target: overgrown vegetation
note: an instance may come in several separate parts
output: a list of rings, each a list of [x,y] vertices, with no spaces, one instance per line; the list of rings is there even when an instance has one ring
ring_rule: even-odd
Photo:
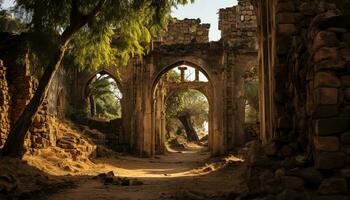
[[[23,149],[24,139],[29,129],[40,106],[43,102],[55,74],[59,69],[63,60],[67,53],[76,56],[71,58],[76,65],[82,68],[91,67],[97,67],[103,64],[108,64],[112,65],[117,60],[125,64],[129,58],[138,55],[142,55],[147,48],[152,36],[156,36],[162,32],[170,18],[170,12],[172,7],[178,4],[185,4],[194,0],[122,0],[118,1],[110,0],[65,0],[61,1],[53,0],[15,0],[16,10],[28,24],[29,29],[22,36],[28,40],[30,51],[38,57],[44,70],[35,93],[33,97],[11,129],[10,133],[4,147],[0,153],[4,156],[22,157],[23,153]]]
[[[108,75],[99,75],[99,77],[89,85],[89,93],[88,95],[90,99],[91,104],[90,105],[90,109],[96,109],[91,113],[92,117],[98,116],[106,119],[113,119],[121,117],[121,108],[120,101],[122,97],[117,85],[116,81]]]
[[[172,93],[168,96],[165,103],[166,107],[166,126],[168,133],[177,135],[181,134],[185,131],[184,128],[179,120],[179,116],[188,115],[191,119],[193,125],[197,132],[203,133],[207,132],[206,127],[208,123],[209,108],[209,104],[207,98],[200,92],[196,90],[188,89],[183,90],[179,90]],[[180,74],[173,70],[168,71],[168,77],[169,81],[174,82],[180,82]]]

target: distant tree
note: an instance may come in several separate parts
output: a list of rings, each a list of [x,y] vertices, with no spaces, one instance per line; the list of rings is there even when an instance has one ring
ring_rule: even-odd
[[[2,156],[22,157],[23,153],[23,147],[25,136],[31,125],[40,105],[44,101],[53,78],[59,68],[67,50],[80,52],[85,56],[94,55],[94,57],[82,57],[81,60],[92,59],[87,61],[92,63],[100,61],[100,54],[95,54],[92,50],[98,53],[104,53],[105,48],[112,49],[111,45],[114,34],[113,33],[117,32],[119,36],[115,41],[115,54],[125,62],[130,56],[141,55],[145,49],[141,44],[145,43],[149,43],[152,35],[160,32],[168,22],[171,8],[177,4],[184,4],[189,2],[186,0],[83,0],[15,0],[17,10],[22,10],[29,22],[30,29],[23,36],[28,37],[32,51],[37,51],[39,56],[43,56],[47,62],[43,64],[45,67],[43,74],[33,97],[11,129],[7,140],[1,152]],[[112,54],[108,54],[108,61],[112,60]],[[83,48],[79,50],[73,50],[76,48]]]
[[[24,31],[26,31],[26,24],[22,23],[20,20],[12,18],[9,12],[5,10],[0,10],[0,32],[10,32],[8,33],[18,34]]]
[[[118,89],[117,83],[108,75],[104,75],[99,77],[89,85],[88,95],[90,102],[90,108],[91,116],[95,116],[97,114],[101,114],[109,117],[110,118],[116,118],[121,116],[121,112],[120,101],[121,99],[120,92]]]

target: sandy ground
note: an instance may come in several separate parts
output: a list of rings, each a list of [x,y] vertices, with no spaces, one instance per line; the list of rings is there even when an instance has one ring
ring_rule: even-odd
[[[184,151],[178,151],[174,150],[164,155],[151,159],[126,156],[120,156],[117,158],[107,158],[95,160],[94,165],[80,172],[82,174],[89,174],[89,176],[78,175],[72,176],[72,180],[76,183],[76,187],[63,190],[47,196],[47,199],[54,200],[88,200],[92,199],[115,200],[129,200],[180,199],[227,199],[228,193],[241,193],[245,191],[246,187],[244,182],[245,170],[244,162],[233,156],[226,157],[224,161],[221,158],[211,159],[208,152],[202,147],[194,147]],[[126,186],[114,185],[106,185],[99,179],[93,178],[94,174],[112,171],[118,176],[123,177],[127,177],[132,180],[135,179],[142,181],[143,185]]]

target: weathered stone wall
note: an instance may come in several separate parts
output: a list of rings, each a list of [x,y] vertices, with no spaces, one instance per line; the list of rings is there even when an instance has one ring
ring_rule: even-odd
[[[9,110],[10,98],[9,94],[9,90],[6,77],[6,69],[3,64],[3,60],[0,60],[0,126],[0,148],[4,143],[6,138],[9,130],[10,129]]]
[[[8,101],[8,120],[0,125],[8,131],[9,127],[14,124],[25,108],[34,94],[36,88],[38,84],[38,80],[31,72],[31,65],[28,58],[28,53],[25,46],[26,42],[19,36],[3,33],[2,45],[0,49],[1,52],[0,57],[3,61],[4,65],[0,65],[2,75],[6,70],[6,80],[2,78],[0,80],[1,90],[0,94],[3,94],[4,99]],[[54,143],[54,136],[48,120],[49,113],[48,110],[49,104],[55,103],[45,100],[43,104],[36,115],[32,126],[28,132],[25,142],[25,147],[29,150],[36,148],[44,148]],[[0,140],[4,141],[7,137],[3,137],[3,132]],[[6,107],[3,112],[6,117]],[[6,81],[8,85],[8,91],[6,88]],[[5,107],[1,106],[2,110]]]
[[[179,20],[175,18],[174,18],[172,22],[168,25],[167,29],[167,33],[163,36],[162,41],[163,44],[184,44],[196,42],[201,43],[205,43],[209,42],[209,32],[210,24],[201,24],[201,23],[200,19],[189,19]]]
[[[249,1],[245,0],[239,0],[237,6],[230,7],[228,8],[220,9],[219,14],[219,30],[221,30],[221,34],[222,40],[230,42],[234,42],[238,40],[246,40],[244,39],[255,41],[257,24],[253,5]]]
[[[350,187],[346,184],[349,177],[346,173],[350,167],[348,147],[350,126],[349,94],[347,94],[349,89],[349,35],[350,27],[349,16],[341,12],[342,7],[331,1],[317,1],[271,0],[264,2],[254,0],[259,23],[259,42],[261,97],[262,113],[261,117],[263,121],[261,139],[266,142],[275,141],[265,149],[269,156],[277,156],[283,159],[290,159],[305,158],[298,161],[308,166],[313,166],[316,173],[320,173],[320,181],[316,187],[321,195],[346,194]]]

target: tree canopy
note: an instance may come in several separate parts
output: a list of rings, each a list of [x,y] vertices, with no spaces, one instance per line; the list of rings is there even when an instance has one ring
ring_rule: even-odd
[[[59,44],[61,36],[74,25],[86,22],[83,26],[75,35],[72,39],[66,57],[81,69],[89,67],[96,68],[102,65],[112,65],[119,61],[124,65],[130,57],[137,55],[142,55],[147,48],[152,37],[160,34],[169,20],[170,9],[178,4],[184,4],[190,2],[187,0],[122,0],[118,1],[112,0],[24,0],[16,0],[16,12],[20,15],[23,20],[28,22],[32,49],[40,56],[43,61],[48,60]],[[47,65],[43,62],[43,66]]]

